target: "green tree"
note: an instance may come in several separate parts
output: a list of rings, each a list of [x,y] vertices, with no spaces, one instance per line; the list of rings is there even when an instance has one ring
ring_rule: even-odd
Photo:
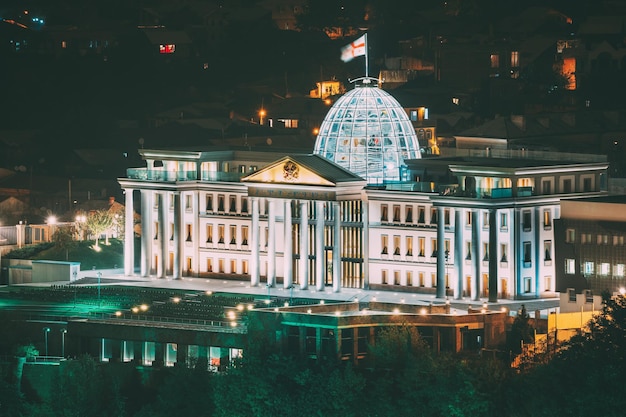
[[[524,304],[522,304],[521,308],[514,320],[511,329],[507,339],[508,348],[512,353],[517,354],[521,353],[522,349],[521,347],[522,343],[532,343],[534,340],[534,329],[530,323],[530,318]]]
[[[65,260],[68,261],[69,259],[69,251],[76,246],[75,235],[76,237],[76,230],[74,226],[65,226],[61,227],[57,227],[52,237],[52,241],[53,241],[59,250],[65,251]]]
[[[114,217],[112,213],[108,210],[99,210],[89,213],[86,219],[86,226],[90,233],[95,236],[95,247],[99,249],[99,238],[102,233],[106,232],[113,226],[114,222]]]

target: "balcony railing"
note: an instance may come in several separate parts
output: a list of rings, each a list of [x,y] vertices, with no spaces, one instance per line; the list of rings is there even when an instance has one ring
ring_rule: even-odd
[[[245,174],[239,173],[233,173],[210,171],[201,171],[199,180],[198,176],[197,171],[170,171],[161,169],[133,168],[129,168],[127,171],[127,178],[136,180],[155,181],[198,181],[196,180],[207,181],[232,182],[239,182],[240,180]]]

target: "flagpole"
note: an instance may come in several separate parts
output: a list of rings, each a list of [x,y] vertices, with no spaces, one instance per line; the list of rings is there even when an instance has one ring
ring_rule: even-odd
[[[369,77],[368,62],[368,48],[367,35],[367,31],[364,36],[365,52],[365,61],[366,77]]]

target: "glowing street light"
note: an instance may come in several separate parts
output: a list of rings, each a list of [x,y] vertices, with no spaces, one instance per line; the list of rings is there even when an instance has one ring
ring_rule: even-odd
[[[48,333],[49,333],[51,329],[49,327],[45,327],[43,328],[45,343],[45,355],[47,358],[48,354]]]

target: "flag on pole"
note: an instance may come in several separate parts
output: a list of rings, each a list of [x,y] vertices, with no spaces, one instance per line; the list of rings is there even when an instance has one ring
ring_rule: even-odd
[[[347,45],[341,48],[341,58],[343,62],[347,62],[351,61],[354,57],[366,55],[366,39],[365,34],[354,41]]]

